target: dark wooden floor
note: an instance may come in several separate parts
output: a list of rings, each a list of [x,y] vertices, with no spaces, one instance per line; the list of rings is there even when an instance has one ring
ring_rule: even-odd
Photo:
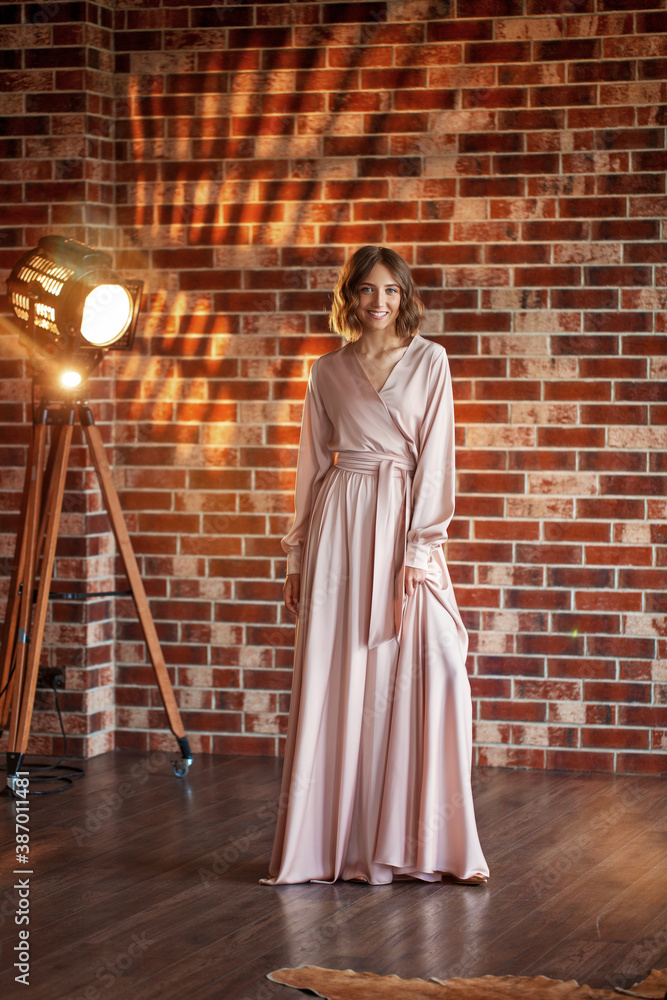
[[[14,804],[3,796],[1,943],[1,996],[47,1000],[289,1000],[294,991],[265,980],[266,973],[284,966],[309,964],[421,977],[540,974],[592,984],[629,986],[653,967],[667,966],[666,782],[662,779],[480,768],[474,776],[480,833],[492,873],[490,884],[481,888],[407,882],[377,887],[352,884],[265,887],[257,882],[267,871],[281,763],[268,758],[198,757],[186,779],[176,779],[164,754],[153,757],[118,752],[87,761],[85,775],[65,794],[32,798],[30,932],[32,956],[29,991],[13,982],[12,962],[19,931],[13,921]]]

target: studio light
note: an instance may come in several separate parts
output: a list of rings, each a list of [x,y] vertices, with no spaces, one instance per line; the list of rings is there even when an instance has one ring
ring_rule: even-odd
[[[38,247],[25,254],[15,266],[7,282],[9,298],[22,331],[22,338],[29,348],[33,365],[54,375],[64,388],[75,389],[89,376],[109,349],[130,350],[134,338],[143,286],[142,282],[122,281],[111,268],[111,256],[99,250],[63,236],[46,236],[39,241]]]
[[[35,371],[40,373],[38,398],[33,390],[32,430],[21,505],[21,514],[0,646],[0,735],[8,723],[7,785],[14,795],[28,742],[43,641],[69,459],[75,423],[79,423],[93,463],[102,496],[121,557],[169,723],[182,754],[173,764],[176,775],[184,776],[193,760],[142,580],[100,433],[89,405],[78,391],[108,350],[130,350],[136,328],[143,283],[123,281],[111,270],[111,257],[102,251],[62,236],[47,236],[17,262],[7,282],[8,294]],[[96,594],[84,594],[84,598],[118,595],[115,590]]]

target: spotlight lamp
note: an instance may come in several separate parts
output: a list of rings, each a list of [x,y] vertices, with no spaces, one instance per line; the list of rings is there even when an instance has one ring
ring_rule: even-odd
[[[93,372],[107,350],[130,350],[134,336],[144,282],[121,281],[111,268],[111,258],[108,254],[71,239],[54,235],[41,238],[38,246],[23,256],[15,266],[7,282],[8,296],[23,332],[22,338],[30,349],[33,366],[56,374],[64,388],[75,389]]]
[[[0,645],[0,735],[8,727],[7,784],[12,794],[17,794],[23,757],[27,749],[49,600],[69,457],[77,418],[88,448],[128,582],[169,723],[182,754],[173,764],[176,775],[185,776],[193,760],[140,572],[101,436],[88,404],[77,392],[108,350],[130,350],[135,332],[143,283],[122,281],[111,269],[111,257],[102,251],[62,236],[48,236],[18,261],[7,282],[8,294],[35,369],[59,378],[62,391],[52,394],[48,379],[40,379],[39,399],[33,393],[32,430],[21,505],[21,514]],[[126,595],[127,591],[105,591],[98,594],[62,595],[62,599]]]

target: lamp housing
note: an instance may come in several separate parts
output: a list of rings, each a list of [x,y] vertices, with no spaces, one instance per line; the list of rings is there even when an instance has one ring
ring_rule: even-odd
[[[32,353],[44,362],[76,369],[84,379],[93,371],[107,350],[130,350],[134,338],[144,282],[121,280],[111,268],[112,258],[106,253],[74,240],[55,235],[43,237],[36,248],[25,254],[14,267],[7,281],[7,290],[14,312]]]

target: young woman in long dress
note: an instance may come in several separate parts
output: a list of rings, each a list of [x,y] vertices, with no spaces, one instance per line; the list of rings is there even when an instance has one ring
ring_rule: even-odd
[[[459,615],[442,548],[454,509],[454,429],[451,381],[445,349],[418,335],[421,301],[405,261],[390,249],[368,246],[357,251],[343,268],[334,293],[331,326],[347,340],[346,345],[319,358],[312,366],[304,408],[297,472],[294,522],[282,544],[288,559],[284,596],[287,609],[298,615],[292,695],[280,803],[268,884],[354,880],[383,885],[400,876],[435,881],[447,875],[476,885],[487,880],[488,870],[477,835],[470,781],[472,709],[466,668],[467,636]]]

